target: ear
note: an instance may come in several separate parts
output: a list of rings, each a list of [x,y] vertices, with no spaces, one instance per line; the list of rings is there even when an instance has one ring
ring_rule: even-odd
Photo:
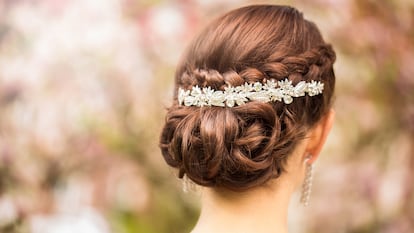
[[[308,158],[308,163],[312,164],[318,158],[321,151],[326,141],[328,135],[332,127],[334,121],[335,115],[335,111],[331,108],[328,113],[312,128],[308,134],[308,143],[307,143],[305,156],[311,155],[311,158]]]

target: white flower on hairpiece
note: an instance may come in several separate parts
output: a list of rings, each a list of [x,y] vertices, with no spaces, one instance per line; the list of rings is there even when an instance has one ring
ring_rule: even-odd
[[[219,106],[223,107],[225,106],[224,102],[226,101],[226,97],[224,93],[221,91],[215,91],[213,94],[211,99],[210,100],[211,105],[215,106]]]
[[[225,87],[225,91],[215,90],[210,87],[201,88],[195,85],[191,90],[185,90],[179,87],[178,98],[179,105],[192,106],[196,106],[201,107],[206,106],[233,107],[242,105],[250,101],[258,101],[266,103],[269,102],[282,101],[286,104],[292,103],[294,97],[301,97],[307,94],[310,96],[314,96],[322,93],[324,86],[324,84],[319,81],[314,81],[308,82],[302,81],[294,86],[292,85],[292,81],[286,79],[275,82],[275,80],[268,80],[264,83],[256,82],[252,84],[247,82],[242,85],[233,87],[233,86]]]
[[[260,92],[263,88],[263,87],[262,83],[258,82],[255,82],[253,85],[253,87],[256,92]]]
[[[279,88],[282,93],[282,97],[283,101],[285,104],[289,104],[293,102],[294,90],[294,86],[292,85],[292,81],[286,79],[284,80],[278,81]]]
[[[283,80],[278,81],[278,86],[283,89],[290,89],[292,86],[292,81],[291,81],[287,79]]]
[[[270,100],[274,102],[277,101],[281,101],[284,95],[282,90],[278,88],[276,88],[272,89],[268,90],[268,91],[270,95]]]
[[[178,94],[178,99],[179,105],[182,105],[183,104],[186,97],[190,94],[190,90],[184,90],[180,88]]]
[[[315,82],[317,81],[312,80],[307,86],[307,92],[309,96],[314,96],[322,93],[322,92],[324,88],[324,84],[319,81]]]
[[[202,90],[207,99],[211,99],[211,98],[213,95],[215,91],[216,90],[214,90],[210,87],[204,87]]]
[[[231,86],[225,88],[224,94],[226,98],[225,102],[227,107],[233,107],[235,105],[236,101],[236,95],[235,88]]]
[[[270,90],[276,88],[277,84],[275,81],[276,80],[271,79],[273,80],[267,80],[267,81],[264,86],[263,89],[266,90]]]

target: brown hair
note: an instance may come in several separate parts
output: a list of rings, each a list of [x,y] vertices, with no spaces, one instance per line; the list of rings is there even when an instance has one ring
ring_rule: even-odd
[[[234,190],[245,190],[263,184],[272,178],[276,178],[283,172],[286,160],[309,129],[317,123],[330,108],[335,82],[333,67],[335,54],[330,45],[326,44],[315,24],[303,18],[303,14],[291,7],[271,5],[253,5],[234,10],[213,21],[190,45],[176,71],[174,102],[167,112],[165,125],[160,138],[160,146],[164,159],[169,165],[178,169],[180,179],[185,174],[196,183],[203,186],[218,187]],[[282,102],[262,103],[255,100],[240,106],[232,107],[198,107],[178,106],[177,91],[179,87],[189,89],[196,85],[200,87],[209,86],[217,90],[223,90],[228,85],[237,86],[245,83],[264,82],[270,79],[281,80],[287,78],[295,84],[302,80],[307,81],[312,80],[324,82],[324,90],[322,95],[295,98],[292,104],[287,105]]]

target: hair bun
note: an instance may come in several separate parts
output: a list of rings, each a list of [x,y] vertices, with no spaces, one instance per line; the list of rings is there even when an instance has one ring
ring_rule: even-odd
[[[243,190],[263,183],[272,177],[277,177],[282,170],[281,161],[292,151],[294,142],[302,135],[297,131],[293,133],[282,129],[281,125],[287,125],[287,122],[280,122],[278,115],[272,105],[265,104],[258,102],[252,102],[245,105],[231,109],[209,108],[196,109],[192,108],[173,108],[169,110],[166,120],[166,126],[162,132],[161,149],[163,155],[168,164],[179,169],[181,177],[185,174],[196,183],[205,186],[223,187],[233,190]],[[290,119],[284,117],[285,121]]]

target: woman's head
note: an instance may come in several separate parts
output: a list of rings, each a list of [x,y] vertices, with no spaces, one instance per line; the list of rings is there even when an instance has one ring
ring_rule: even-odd
[[[176,71],[174,102],[168,110],[160,141],[160,147],[165,160],[169,165],[178,169],[180,178],[185,175],[199,185],[237,190],[243,190],[262,185],[271,179],[279,177],[283,172],[288,158],[306,134],[330,110],[335,81],[333,66],[335,54],[330,45],[324,42],[315,24],[304,19],[302,14],[293,8],[285,6],[259,5],[236,9],[213,21],[190,45]],[[269,80],[291,80],[294,85],[302,81],[319,81],[324,84],[323,94],[312,96],[307,95],[295,98],[289,105],[279,101],[264,103],[260,101],[248,101],[244,104],[232,107],[202,106],[181,106],[177,98],[179,88],[189,90],[194,87],[210,87],[214,90],[223,90],[230,86],[237,86],[259,82],[264,84]]]

